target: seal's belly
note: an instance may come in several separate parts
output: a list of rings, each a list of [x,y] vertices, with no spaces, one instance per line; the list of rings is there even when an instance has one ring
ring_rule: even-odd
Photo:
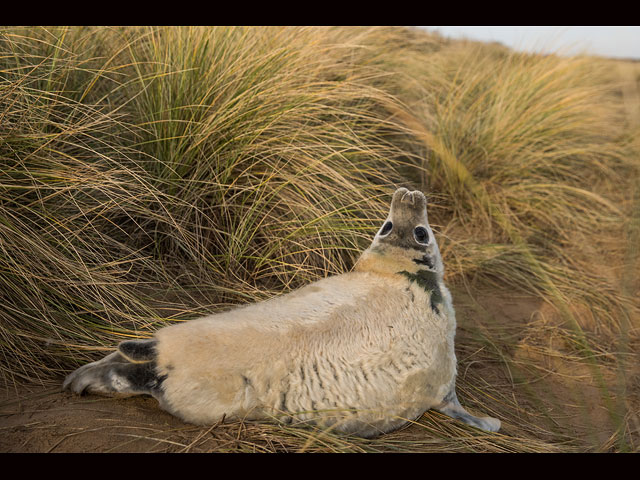
[[[312,382],[301,391],[289,384],[286,393],[268,402],[273,405],[278,402],[277,407],[253,412],[258,416],[265,415],[289,423],[303,424],[308,423],[344,433],[352,433],[367,437],[394,430],[420,417],[426,410],[438,406],[455,385],[456,361],[452,338],[439,344],[427,354],[422,352],[415,355],[409,368],[403,369],[398,352],[394,352],[395,366],[391,367],[386,362],[378,364],[378,368],[363,369],[362,365],[354,364],[341,370],[339,377],[333,379],[337,382],[333,386],[324,385],[324,389],[315,396],[309,387],[324,378],[322,362],[318,362],[304,373],[304,379]]]

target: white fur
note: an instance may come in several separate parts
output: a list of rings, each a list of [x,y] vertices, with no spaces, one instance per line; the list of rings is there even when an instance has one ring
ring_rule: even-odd
[[[427,409],[439,404],[452,387],[456,371],[453,343],[455,325],[452,319],[431,312],[428,293],[404,279],[368,272],[355,272],[325,279],[290,294],[261,303],[163,329],[157,333],[158,373],[168,375],[163,385],[166,408],[189,422],[209,425],[224,416],[232,417],[262,418],[283,413],[297,420],[314,420],[326,425],[339,421],[338,430],[377,429],[383,431],[417,417]],[[357,413],[339,412],[347,407],[363,411]]]

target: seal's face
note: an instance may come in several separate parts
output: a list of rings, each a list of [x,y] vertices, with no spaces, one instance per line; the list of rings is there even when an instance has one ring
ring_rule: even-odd
[[[409,258],[422,267],[437,270],[441,269],[440,257],[437,245],[427,217],[427,199],[421,191],[410,191],[405,188],[398,188],[394,194],[391,203],[389,214],[387,218],[373,240],[372,247],[377,250],[392,250],[394,254]]]
[[[393,195],[389,214],[375,238],[381,243],[425,252],[433,239],[433,234],[428,222],[425,196],[419,191],[410,191],[405,188],[399,188]]]

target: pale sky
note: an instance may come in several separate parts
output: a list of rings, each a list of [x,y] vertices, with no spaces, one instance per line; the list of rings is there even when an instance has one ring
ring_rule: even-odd
[[[581,53],[610,57],[640,59],[640,26],[505,26],[423,26],[422,28],[436,31],[445,37],[458,38],[465,38],[487,42],[496,41],[516,50],[543,53],[554,53],[571,55]]]

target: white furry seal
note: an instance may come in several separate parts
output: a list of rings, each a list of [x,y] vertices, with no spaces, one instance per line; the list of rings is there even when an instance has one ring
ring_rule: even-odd
[[[389,215],[367,250],[362,254],[352,272],[319,280],[296,291],[270,300],[160,329],[151,340],[124,341],[107,357],[79,368],[65,379],[63,387],[76,393],[89,392],[108,395],[151,394],[164,409],[188,422],[211,425],[224,417],[316,424],[367,438],[397,429],[432,408],[487,431],[498,431],[501,422],[493,418],[472,416],[461,407],[455,394],[456,358],[454,351],[455,316],[450,293],[443,282],[443,263],[427,217],[426,198],[421,192],[399,188],[393,195]]]

